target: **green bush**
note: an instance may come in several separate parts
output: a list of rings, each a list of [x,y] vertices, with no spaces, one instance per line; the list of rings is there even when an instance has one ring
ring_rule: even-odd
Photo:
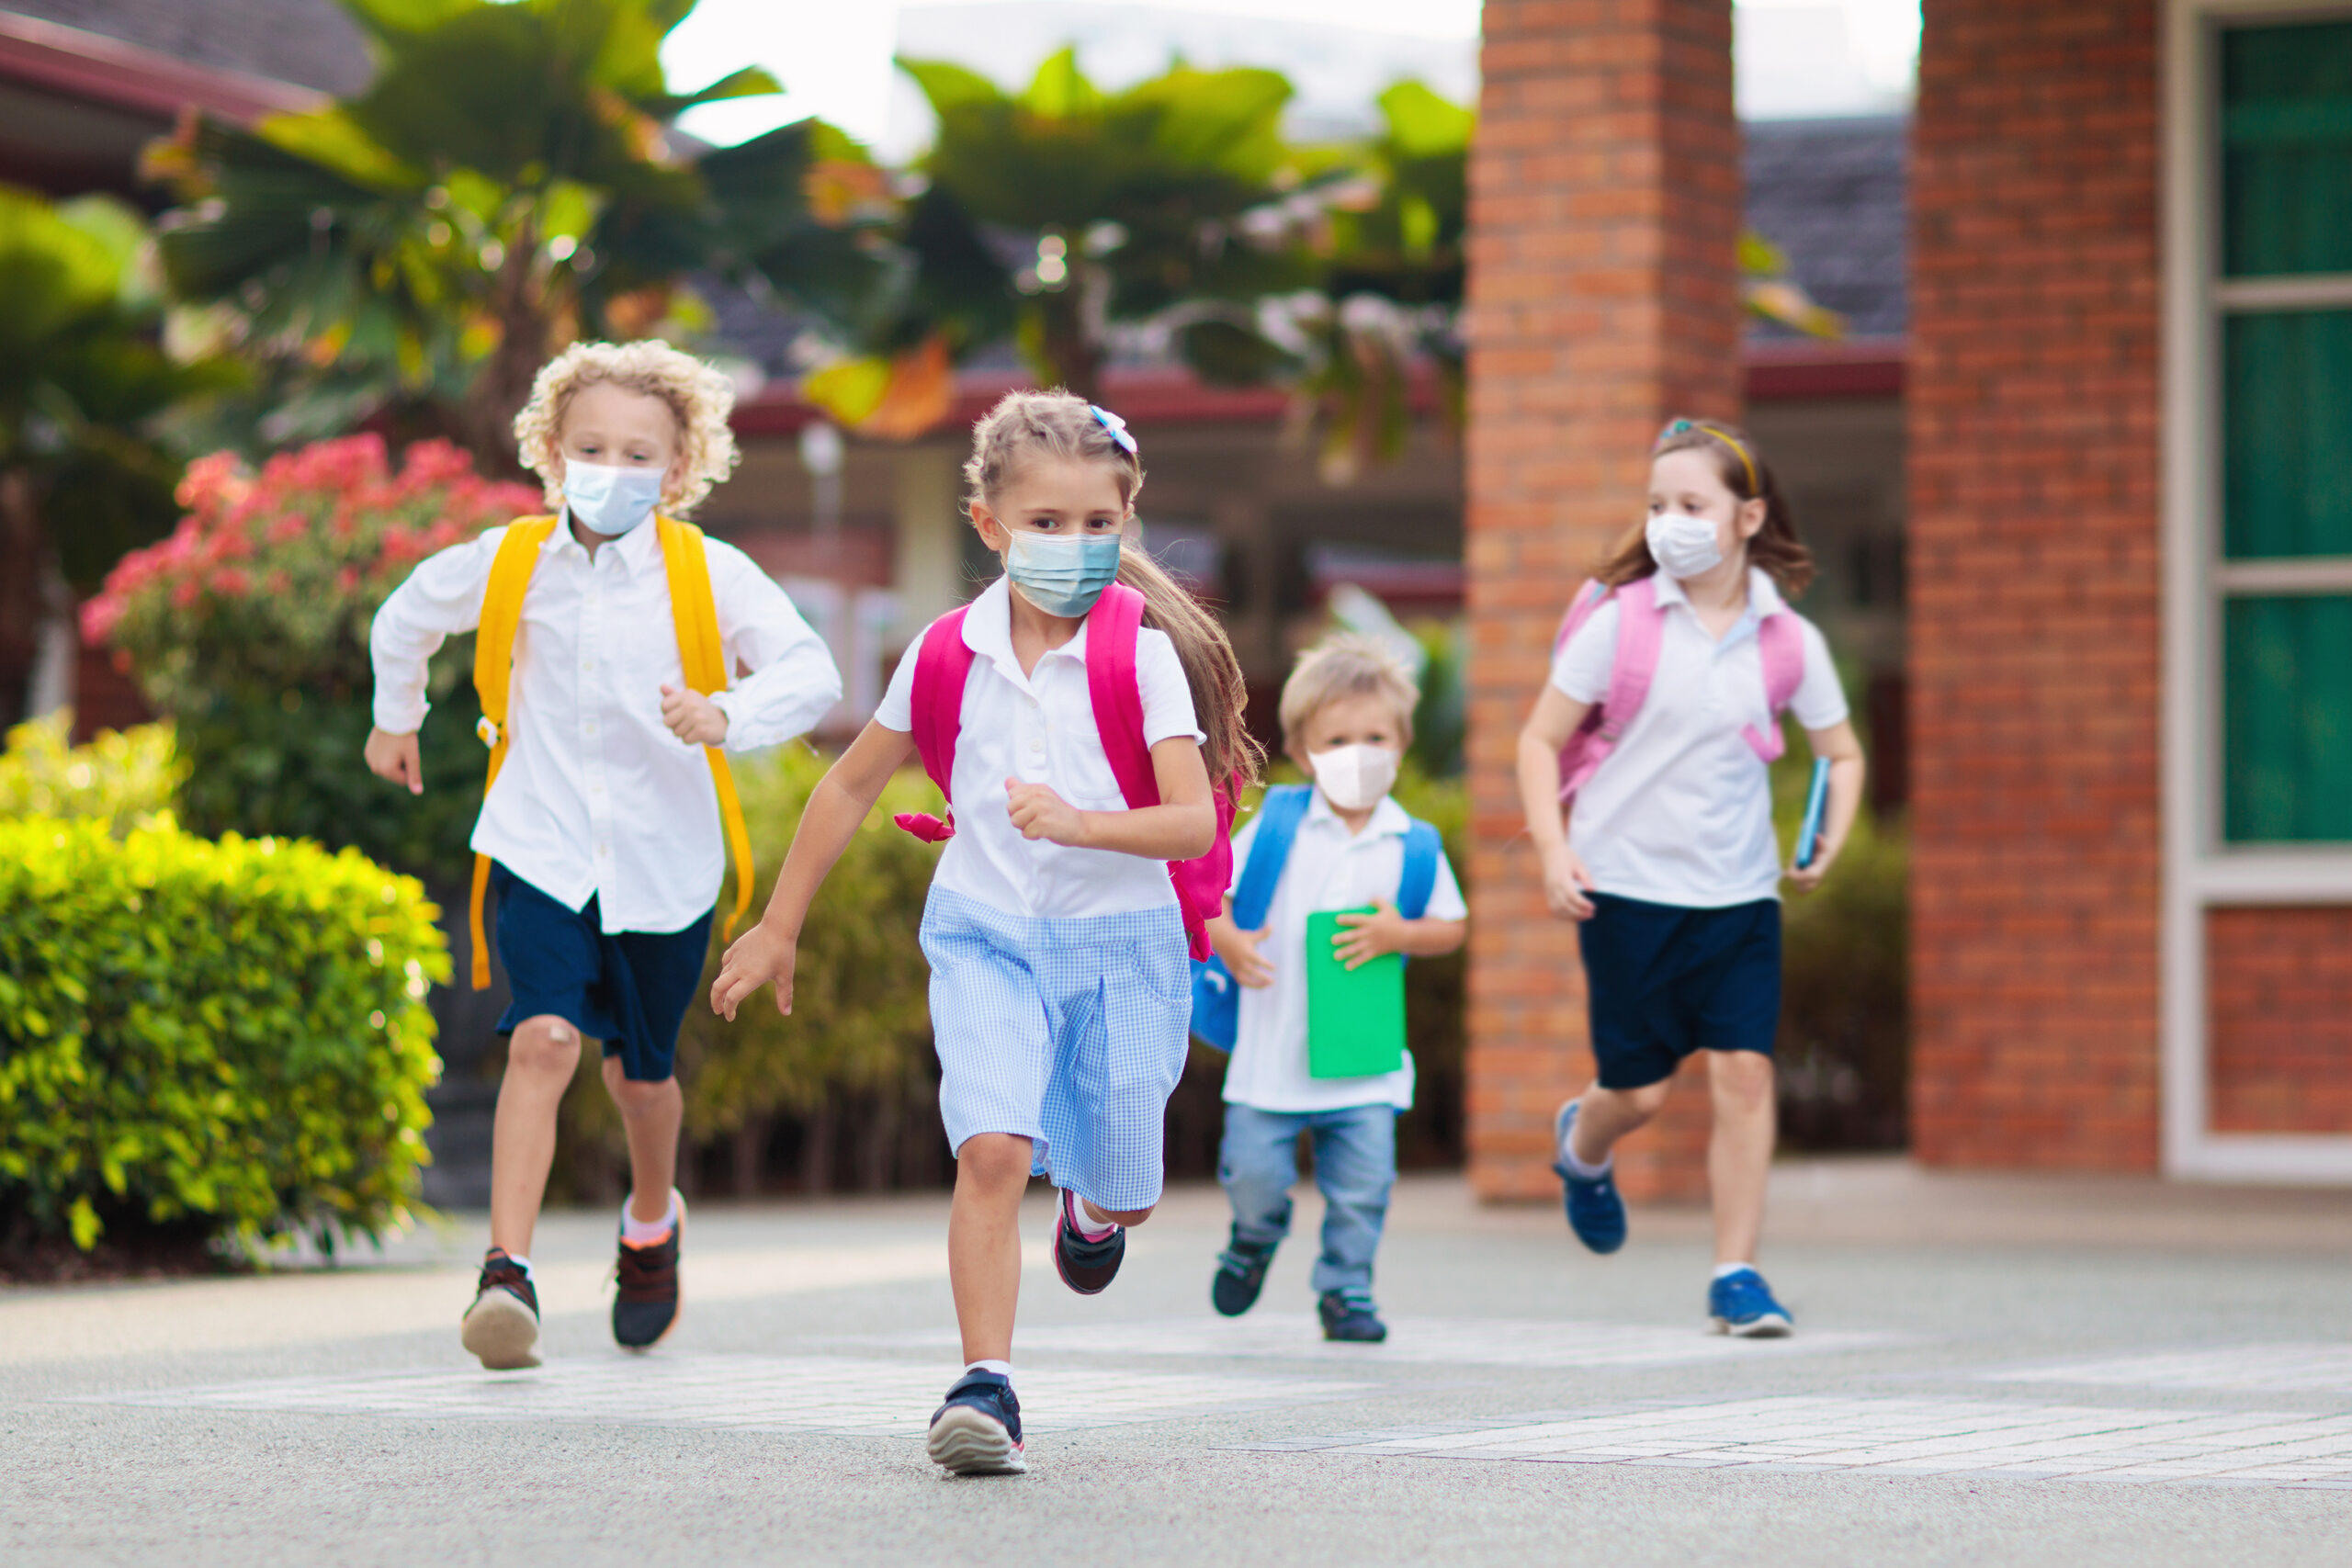
[[[70,744],[71,716],[62,714],[19,725],[7,731],[5,752],[0,752],[0,819],[35,816],[100,820],[116,837],[164,821],[187,770],[175,754],[173,732],[168,725],[146,725],[124,732],[106,731],[81,747]]]
[[[16,1248],[62,1235],[87,1250],[106,1229],[198,1225],[215,1235],[263,1239],[305,1230],[330,1246],[339,1232],[374,1235],[404,1218],[424,1158],[425,1092],[439,1070],[424,995],[449,973],[446,949],[420,886],[346,852],[332,855],[310,844],[232,838],[214,844],[164,826],[111,838],[105,822],[31,818],[0,823],[0,1242]]]

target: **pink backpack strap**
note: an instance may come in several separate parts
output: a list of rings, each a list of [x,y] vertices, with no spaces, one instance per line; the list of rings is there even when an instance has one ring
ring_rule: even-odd
[[[1786,747],[1779,718],[1792,702],[1804,679],[1805,657],[1802,627],[1795,615],[1783,611],[1764,617],[1758,626],[1757,637],[1768,705],[1769,721],[1762,730],[1752,725],[1744,727],[1743,738],[1767,764],[1779,760]]]
[[[1665,616],[1657,600],[1654,576],[1625,584],[1617,593],[1621,612],[1610,683],[1598,738],[1605,746],[1612,749],[1641,710],[1654,679],[1662,651]]]
[[[1553,644],[1553,654],[1555,659],[1572,637],[1609,598],[1610,591],[1608,585],[1597,580],[1589,580],[1577,590],[1563,617]]]
[[[924,632],[912,678],[910,703],[913,738],[925,772],[951,807],[945,820],[927,813],[899,813],[893,819],[899,828],[930,843],[953,837],[952,777],[960,728],[960,709],[975,655],[962,636],[967,609],[960,608],[936,619]]]

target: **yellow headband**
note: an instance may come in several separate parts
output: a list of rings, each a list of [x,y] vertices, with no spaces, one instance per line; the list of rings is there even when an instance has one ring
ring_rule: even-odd
[[[1747,477],[1751,494],[1760,494],[1760,486],[1755,463],[1743,445],[1729,434],[1716,427],[1686,419],[1675,419],[1660,432],[1657,444],[1661,446],[1671,437],[1695,430],[1713,438],[1731,449],[1740,459]]]

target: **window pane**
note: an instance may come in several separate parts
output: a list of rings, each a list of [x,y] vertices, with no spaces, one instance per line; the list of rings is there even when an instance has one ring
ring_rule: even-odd
[[[2352,597],[2235,598],[2226,603],[2224,625],[2224,837],[2233,842],[2352,840]]]
[[[2233,559],[2311,556],[2352,556],[2352,310],[2236,315],[2223,321],[2224,427],[2223,464],[2224,554]]]
[[[2228,276],[2352,271],[2352,20],[2328,24],[2233,29],[2222,38],[2223,265]]]

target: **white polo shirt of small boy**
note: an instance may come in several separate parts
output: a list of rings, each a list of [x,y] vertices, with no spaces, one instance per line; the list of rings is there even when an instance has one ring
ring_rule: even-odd
[[[662,719],[660,686],[685,684],[658,530],[648,522],[590,553],[563,525],[542,545],[520,612],[510,705],[508,755],[471,836],[471,847],[575,911],[594,897],[605,932],[682,931],[713,908],[726,867],[719,812],[704,748],[681,741]],[[751,671],[711,699],[729,718],[723,750],[740,751],[780,743],[809,729],[841,698],[842,682],[830,652],[777,583],[738,548],[714,538],[705,548],[726,668]],[[375,725],[391,734],[415,731],[424,716],[427,660],[447,636],[477,628],[492,563],[507,531],[503,526],[428,557],[386,601],[371,626]],[[464,789],[471,779],[432,779],[427,788]]]
[[[1770,726],[1757,632],[1763,617],[1788,609],[1769,572],[1751,568],[1747,609],[1719,640],[1702,626],[1677,579],[1657,575],[1657,601],[1666,611],[1658,663],[1644,703],[1615,748],[1573,800],[1568,839],[1600,892],[1644,901],[1689,908],[1724,908],[1779,897],[1781,866],[1772,822],[1769,770],[1741,731]],[[1598,609],[1558,652],[1550,684],[1575,702],[1591,704],[1606,697],[1613,668],[1621,606],[1613,599]],[[1849,709],[1826,638],[1800,615],[1804,669],[1789,711],[1806,730],[1827,729],[1848,719]]]
[[[1224,1100],[1270,1111],[1308,1112],[1387,1103],[1403,1111],[1412,1104],[1416,1068],[1409,1050],[1398,1070],[1387,1074],[1341,1078],[1311,1077],[1307,1055],[1307,987],[1305,964],[1307,917],[1312,913],[1358,908],[1396,897],[1403,869],[1404,839],[1411,819],[1392,797],[1383,797],[1362,833],[1351,834],[1317,788],[1299,825],[1270,908],[1260,952],[1273,966],[1272,985],[1240,991],[1236,1044],[1225,1077]],[[1466,919],[1466,906],[1451,866],[1442,853],[1425,917],[1452,920]],[[1253,818],[1233,840],[1236,886],[1256,840],[1258,818]]]
[[[951,784],[956,832],[941,855],[933,885],[1019,917],[1085,919],[1174,905],[1177,899],[1164,863],[1116,852],[1069,847],[1026,838],[1010,822],[1008,778],[1047,786],[1079,810],[1114,811],[1127,808],[1096,726],[1086,669],[1087,627],[1082,624],[1069,642],[1044,653],[1025,675],[1012,649],[1009,582],[1001,576],[971,602],[962,623],[962,638],[976,656],[964,693]],[[1137,632],[1136,662],[1146,743],[1182,737],[1204,742],[1180,659],[1166,633],[1146,626]],[[922,643],[919,637],[902,658],[874,716],[891,730],[911,733],[913,679]]]

